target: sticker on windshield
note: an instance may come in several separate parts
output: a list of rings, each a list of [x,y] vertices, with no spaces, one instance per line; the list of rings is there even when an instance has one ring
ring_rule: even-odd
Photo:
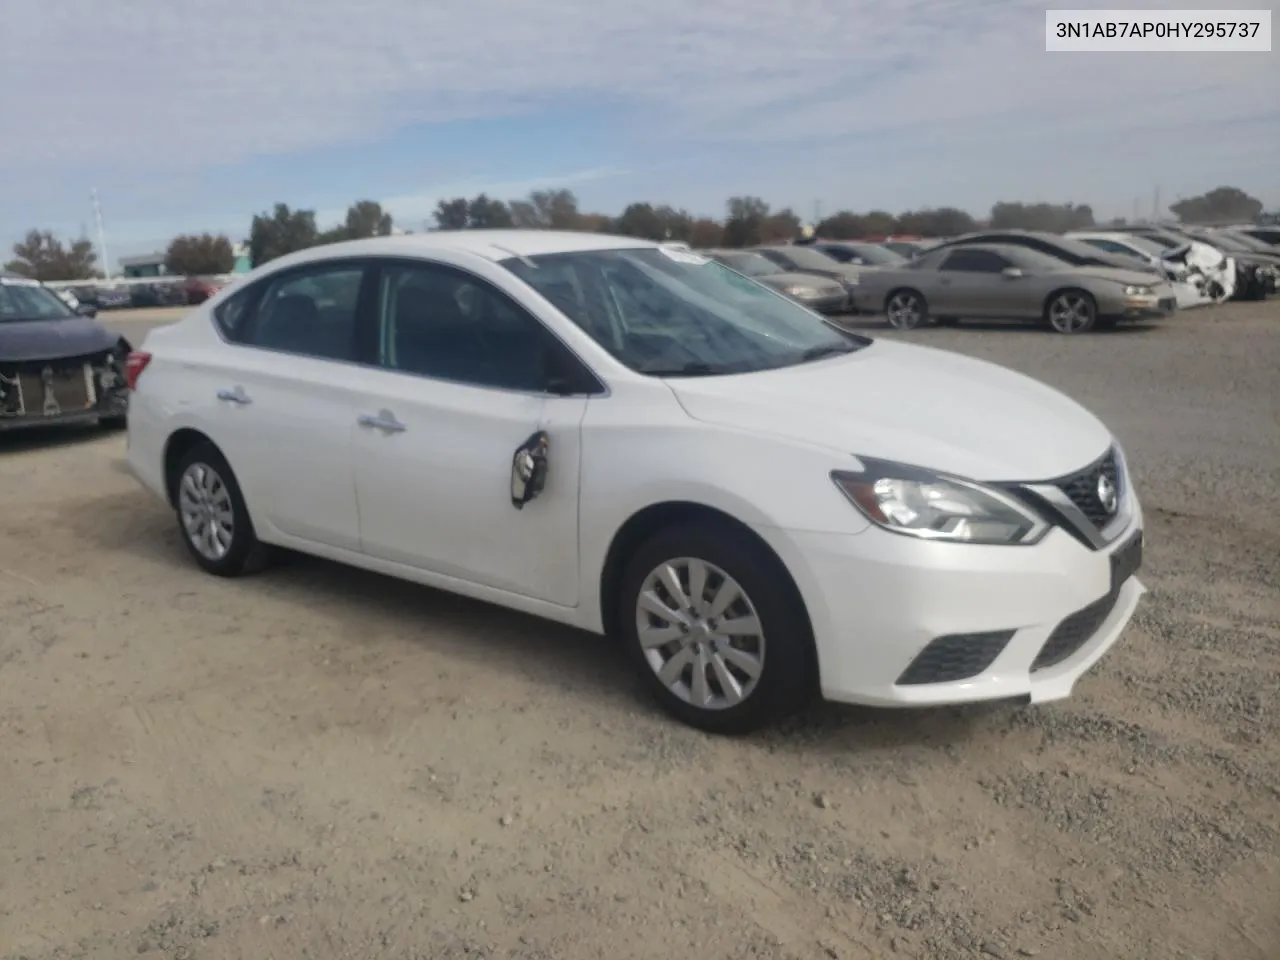
[[[660,246],[659,249],[664,255],[676,262],[681,263],[698,266],[704,265],[710,262],[708,259],[686,250],[676,249]]]
[[[39,281],[32,279],[17,277],[0,277],[0,285],[28,287],[37,287],[41,286]]]

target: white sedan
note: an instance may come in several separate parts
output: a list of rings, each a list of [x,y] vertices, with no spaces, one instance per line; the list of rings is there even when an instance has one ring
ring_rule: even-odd
[[[817,691],[831,700],[897,707],[1007,699],[1035,702],[1062,698],[1119,637],[1141,597],[1142,515],[1119,444],[1104,425],[1066,396],[1021,375],[956,354],[850,334],[759,283],[688,251],[628,238],[543,231],[462,231],[369,239],[319,247],[273,261],[169,327],[153,330],[129,361],[128,463],[142,483],[171,506],[194,561],[213,575],[233,576],[261,566],[273,546],[286,547],[500,604],[621,639],[662,705],[684,721],[715,732],[745,732],[801,705]]]

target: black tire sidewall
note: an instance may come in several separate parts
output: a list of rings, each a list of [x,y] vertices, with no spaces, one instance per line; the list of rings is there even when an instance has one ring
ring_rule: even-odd
[[[184,456],[178,466],[175,481],[175,514],[181,538],[189,553],[202,569],[217,576],[230,577],[237,576],[249,569],[252,560],[261,550],[244,499],[233,471],[223,455],[212,443],[205,442],[194,445]],[[231,547],[220,560],[212,560],[199,553],[191,542],[182,521],[178,488],[181,478],[192,465],[198,463],[205,464],[216,472],[228,490],[233,512],[233,531]]]
[[[622,576],[619,603],[619,630],[628,654],[649,691],[670,714],[686,724],[712,733],[738,735],[752,732],[802,707],[813,696],[817,674],[812,635],[806,614],[780,561],[763,545],[727,524],[700,523],[659,531],[640,546],[627,563]],[[763,673],[754,690],[743,703],[723,710],[698,709],[670,692],[651,668],[640,645],[635,622],[636,601],[645,578],[659,563],[681,557],[693,557],[715,565],[735,579],[748,595],[762,623],[766,643]]]

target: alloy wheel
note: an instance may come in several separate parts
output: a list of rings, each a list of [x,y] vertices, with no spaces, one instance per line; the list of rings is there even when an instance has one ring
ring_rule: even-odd
[[[742,586],[718,566],[700,559],[683,556],[660,564],[645,577],[637,599],[635,615],[638,640],[646,662],[666,688],[679,699],[701,710],[723,710],[736,706],[751,696],[764,672],[765,638],[759,614]]]
[[[907,330],[916,328],[922,323],[924,316],[922,305],[918,296],[908,293],[898,293],[891,298],[886,310],[886,316],[891,327],[900,330]]]
[[[231,548],[235,533],[235,518],[229,489],[217,471],[206,463],[197,462],[189,465],[179,480],[179,511],[183,528],[191,545],[199,555],[210,561],[216,562],[222,560]]]
[[[1069,334],[1082,332],[1092,328],[1094,321],[1094,306],[1089,298],[1081,294],[1068,293],[1060,295],[1054,299],[1050,305],[1048,313],[1050,324],[1058,333]]]

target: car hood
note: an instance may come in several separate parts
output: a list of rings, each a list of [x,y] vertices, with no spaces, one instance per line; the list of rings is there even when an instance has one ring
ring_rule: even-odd
[[[0,322],[0,361],[24,362],[81,356],[111,349],[120,338],[87,316],[54,320],[11,322]]]
[[[955,353],[879,339],[870,346],[844,357],[755,373],[701,378],[673,378],[666,381],[689,416],[699,421],[748,432],[784,437],[847,454],[891,460],[984,481],[1052,479],[1079,470],[1102,455],[1112,441],[1110,432],[1093,414],[1060,392],[1016,372]]]
[[[1151,271],[1095,266],[1082,266],[1070,271],[1077,276],[1114,281],[1121,284],[1130,285],[1151,286],[1163,278],[1158,273],[1154,267]]]
[[[837,281],[813,274],[794,272],[784,272],[755,278],[777,288],[792,286],[805,286],[832,289],[838,291],[844,290]]]

